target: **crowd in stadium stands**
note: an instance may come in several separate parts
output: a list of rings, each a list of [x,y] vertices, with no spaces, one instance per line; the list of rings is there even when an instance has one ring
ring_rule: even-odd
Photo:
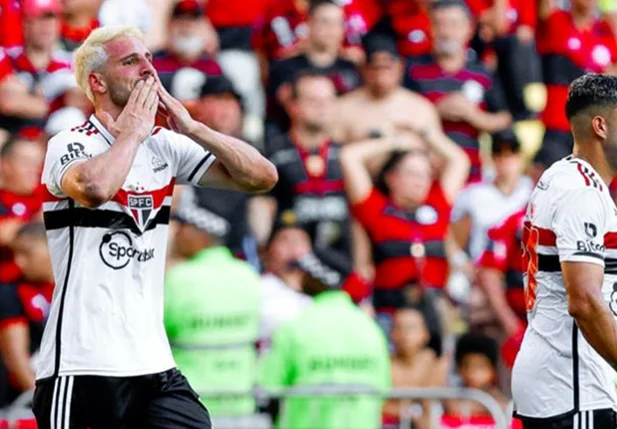
[[[245,393],[257,385],[267,389],[320,384],[359,385],[385,392],[391,387],[469,387],[485,391],[506,411],[509,403],[509,374],[527,322],[523,275],[531,260],[520,248],[526,204],[536,181],[549,165],[570,153],[572,140],[564,110],[568,84],[583,73],[617,73],[617,0],[0,0],[0,426],[4,427],[2,410],[34,387],[37,350],[55,286],[43,228],[47,190],[39,185],[46,141],[64,128],[79,127],[87,134],[92,107],[73,79],[71,52],[101,25],[135,25],[143,31],[163,85],[201,122],[218,131],[245,139],[262,151],[278,169],[279,181],[270,193],[253,197],[229,191],[176,187],[170,222],[171,240],[167,264],[165,323],[176,361],[215,416],[235,427],[261,427],[253,417],[269,415],[288,429],[398,428],[401,415],[411,419],[414,429],[492,427],[489,410],[460,398],[440,402],[363,399],[354,405],[328,400],[293,399],[283,407],[275,401],[256,401]],[[231,390],[240,396],[216,398],[216,392]],[[100,249],[94,249],[80,258],[99,258]]]

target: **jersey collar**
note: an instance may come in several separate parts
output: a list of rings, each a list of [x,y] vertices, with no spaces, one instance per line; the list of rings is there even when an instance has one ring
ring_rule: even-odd
[[[89,119],[89,121],[99,132],[104,138],[107,142],[107,143],[111,145],[115,139],[97,118],[94,114],[92,114]]]

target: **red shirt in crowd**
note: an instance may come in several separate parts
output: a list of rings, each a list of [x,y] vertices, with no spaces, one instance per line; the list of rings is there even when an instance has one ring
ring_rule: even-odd
[[[489,240],[488,246],[481,256],[478,265],[481,267],[495,269],[504,274],[506,285],[506,297],[510,306],[522,322],[526,322],[527,314],[524,293],[523,275],[524,271],[521,246],[522,233],[525,215],[525,210],[521,210],[507,218],[503,223],[493,228],[488,232]]]
[[[40,212],[42,205],[42,196],[38,190],[30,196],[18,195],[6,190],[0,189],[0,225],[3,221],[12,220],[18,220],[25,223],[31,221]],[[12,250],[8,247],[0,246],[0,283],[8,283],[16,281],[21,275],[20,270],[14,262]]]
[[[389,0],[385,6],[385,11],[390,20],[392,28],[396,34],[398,49],[401,55],[406,56],[419,56],[431,54],[432,45],[431,26],[430,17],[428,11],[421,7],[411,0]]]
[[[537,21],[537,9],[534,1],[524,0],[509,0],[506,12],[506,20],[509,26],[508,31],[510,33],[514,33],[519,26],[523,25],[535,28]],[[493,6],[495,0],[466,0],[469,8],[472,14],[477,17],[481,16]]]
[[[572,15],[569,11],[556,10],[546,20],[539,23],[537,34],[537,48],[542,58],[543,68],[543,80],[547,87],[547,105],[542,115],[542,119],[546,128],[569,133],[570,129],[565,113],[564,106],[567,100],[568,86],[573,80],[589,72],[598,73],[604,73],[612,65],[617,64],[617,43],[610,25],[601,19],[596,20],[590,28],[582,29],[575,27]]]
[[[218,28],[227,27],[250,27],[262,16],[267,6],[272,0],[208,0],[207,5],[207,14],[214,27]]]
[[[60,42],[63,48],[68,51],[71,52],[80,46],[92,31],[100,26],[99,22],[96,18],[92,18],[86,26],[78,28],[77,27],[73,27],[64,22],[62,24],[61,29]]]
[[[19,0],[0,0],[0,47],[9,48],[23,45],[23,35],[22,22],[21,5]]]
[[[367,199],[351,206],[352,213],[369,233],[373,247],[373,258],[376,264],[375,287],[375,296],[382,290],[401,289],[411,283],[419,283],[426,287],[435,288],[444,288],[448,275],[448,264],[445,253],[445,239],[450,217],[451,206],[444,194],[440,184],[436,181],[432,186],[424,204],[413,211],[405,211],[397,207],[384,195],[374,188]]]
[[[299,0],[275,0],[270,3],[254,29],[252,39],[252,43],[255,50],[264,53],[269,60],[274,60],[286,58],[297,53],[297,44],[307,36],[307,30],[308,8],[299,7]],[[344,3],[345,19],[345,46],[360,46],[362,37],[379,19],[381,12],[375,0],[350,0]]]

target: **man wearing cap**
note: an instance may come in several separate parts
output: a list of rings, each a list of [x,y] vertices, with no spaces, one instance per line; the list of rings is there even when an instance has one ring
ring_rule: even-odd
[[[433,49],[432,54],[410,62],[405,75],[405,86],[427,97],[436,107],[442,121],[443,129],[449,137],[465,150],[471,162],[470,181],[476,182],[482,179],[482,164],[480,156],[478,136],[482,133],[498,133],[508,128],[511,123],[511,116],[507,109],[505,96],[499,83],[468,47],[474,32],[472,19],[469,9],[463,0],[436,0],[431,5],[430,10],[433,38]]]
[[[230,223],[205,202],[208,198],[196,192],[192,187],[187,187],[181,195],[175,218],[180,224],[175,241],[176,251],[189,260],[177,265],[168,272],[165,283],[165,325],[176,363],[196,391],[203,396],[216,425],[216,416],[234,417],[247,416],[255,411],[255,401],[248,395],[233,397],[209,397],[208,392],[227,391],[248,392],[254,385],[256,374],[255,369],[256,355],[255,346],[258,335],[260,303],[260,276],[246,263],[233,257],[232,253],[223,244],[231,229]]]
[[[350,297],[340,290],[349,268],[336,259],[310,253],[297,260],[297,267],[305,273],[302,284],[304,292],[314,297],[314,304],[293,321],[283,326],[275,333],[271,349],[260,364],[259,385],[275,393],[290,387],[317,387],[325,385],[363,392],[365,394],[286,399],[281,412],[277,417],[278,427],[289,429],[338,429],[342,428],[373,429],[380,427],[382,402],[381,397],[390,386],[390,364],[387,343],[383,333],[372,319],[352,303]]]
[[[59,14],[62,8],[57,0],[24,0],[22,8],[24,39],[24,46],[7,50],[4,54],[0,52],[0,127],[12,133],[17,132],[26,127],[42,127],[49,112],[63,103],[59,98],[68,87],[75,87],[74,79],[70,70],[70,64],[60,59],[53,51],[59,37]],[[49,106],[53,101],[55,106]]]
[[[342,142],[347,143],[387,134],[404,125],[421,133],[430,133],[443,139],[447,138],[443,133],[438,115],[433,105],[423,97],[402,87],[402,79],[404,71],[404,61],[399,55],[395,40],[382,34],[366,36],[364,43],[367,56],[367,61],[363,68],[364,86],[342,97],[339,102],[338,110],[337,133]]]
[[[209,40],[212,36],[209,31],[204,9],[202,4],[196,0],[181,0],[174,5],[168,25],[168,39],[167,48],[154,54],[153,63],[160,76],[161,81],[170,94],[182,101],[199,99],[199,91],[208,78],[222,75],[222,71],[218,63],[206,53]]]

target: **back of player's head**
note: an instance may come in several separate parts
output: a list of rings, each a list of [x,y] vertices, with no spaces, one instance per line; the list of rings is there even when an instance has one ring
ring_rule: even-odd
[[[73,59],[76,80],[78,85],[86,94],[89,99],[93,102],[93,94],[89,86],[88,79],[90,73],[101,69],[108,59],[108,55],[104,45],[109,42],[124,37],[133,37],[143,41],[144,35],[138,28],[131,26],[106,26],[94,29],[80,47],[75,51]]]
[[[591,109],[606,108],[612,109],[617,108],[617,77],[613,76],[596,74],[588,74],[574,80],[571,84],[569,88],[565,109],[568,120],[572,122],[573,118],[582,113],[585,113]]]
[[[47,238],[45,226],[42,222],[35,221],[33,222],[27,223],[21,226],[17,232],[16,237],[18,239],[22,238],[26,238],[30,240],[42,241],[46,242]]]
[[[496,368],[498,363],[498,346],[496,341],[492,338],[488,336],[479,334],[465,334],[459,338],[456,344],[455,357],[456,365],[460,367],[466,357],[473,354],[485,356],[490,362],[493,367]]]

